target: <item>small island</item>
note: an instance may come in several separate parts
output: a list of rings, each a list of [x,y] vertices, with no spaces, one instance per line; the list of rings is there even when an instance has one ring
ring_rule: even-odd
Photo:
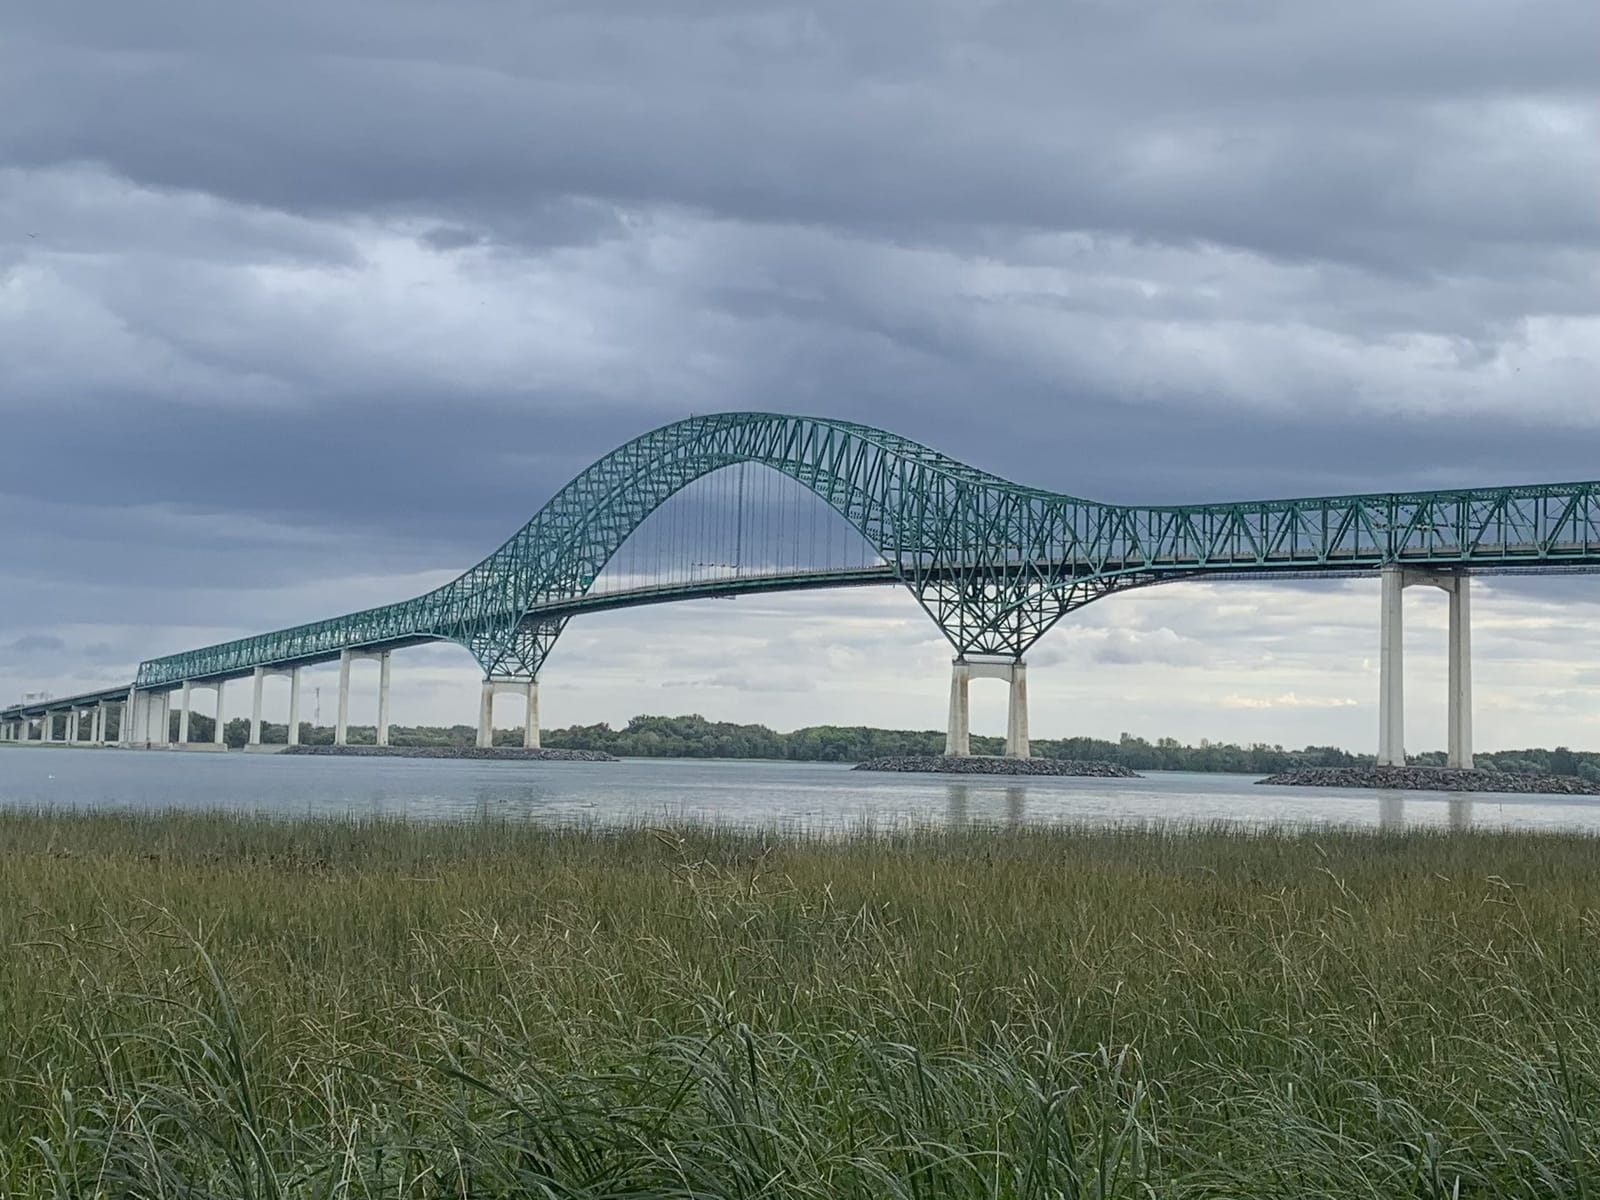
[[[546,749],[499,746],[495,747],[449,746],[296,745],[281,749],[280,754],[307,756],[375,757],[538,761],[620,762],[616,756],[600,751],[565,749]]]
[[[1256,781],[1261,785],[1469,792],[1491,792],[1521,794],[1600,795],[1600,784],[1577,776],[1417,766],[1360,766],[1298,769],[1272,775]]]
[[[867,759],[857,764],[853,770],[888,772],[919,772],[1016,776],[1055,776],[1109,778],[1142,778],[1137,773],[1125,767],[1108,762],[1037,758],[1015,758],[979,755],[965,756],[943,755],[899,755]]]

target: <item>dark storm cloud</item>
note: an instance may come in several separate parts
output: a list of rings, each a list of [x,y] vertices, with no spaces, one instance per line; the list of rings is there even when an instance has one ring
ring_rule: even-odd
[[[135,14],[96,3],[25,9],[2,75],[10,113],[0,150],[17,163],[97,160],[138,181],[308,212],[448,211],[515,227],[514,208],[579,195],[628,206],[680,203],[736,219],[850,226],[927,238],[948,225],[1092,228],[1171,240],[1209,239],[1275,254],[1349,259],[1382,268],[1461,265],[1477,243],[1545,246],[1597,236],[1589,169],[1571,153],[1592,138],[1593,123],[1573,129],[1548,103],[1593,87],[1594,13],[1578,0],[1533,7],[1420,0],[1401,8],[1377,2],[1336,6],[1148,4],[832,4],[812,12],[783,6],[473,6],[276,4],[270,24],[223,7],[190,2]]]

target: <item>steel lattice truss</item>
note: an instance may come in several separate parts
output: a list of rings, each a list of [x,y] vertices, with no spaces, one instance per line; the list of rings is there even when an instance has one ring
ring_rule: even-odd
[[[139,688],[248,673],[255,667],[324,661],[343,650],[384,648],[441,640],[466,646],[489,675],[536,676],[569,617],[587,610],[716,594],[896,581],[909,589],[961,654],[1020,656],[1064,614],[1114,591],[1181,578],[1358,571],[1393,562],[1473,570],[1600,566],[1600,483],[1161,507],[1106,505],[1010,483],[893,434],[854,423],[776,414],[732,413],[688,419],[650,432],[606,455],[571,481],[500,549],[450,584],[412,600],[145,662],[138,673]],[[882,555],[882,567],[791,572],[778,577],[693,582],[596,597],[590,586],[620,546],[647,517],[692,481],[725,467],[748,461],[792,477],[843,516]]]

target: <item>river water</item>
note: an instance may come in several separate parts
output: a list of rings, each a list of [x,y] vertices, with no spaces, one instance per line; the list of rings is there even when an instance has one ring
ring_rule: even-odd
[[[505,818],[546,821],[700,821],[786,829],[828,830],[913,823],[1145,823],[1332,824],[1394,828],[1410,825],[1600,830],[1600,798],[1261,787],[1250,776],[1158,772],[1136,780],[970,777],[852,772],[848,764],[640,759],[609,763],[502,762],[406,759],[346,759],[243,754],[126,752],[18,747],[0,750],[0,806],[118,809],[217,809],[288,816],[343,815],[438,819]]]

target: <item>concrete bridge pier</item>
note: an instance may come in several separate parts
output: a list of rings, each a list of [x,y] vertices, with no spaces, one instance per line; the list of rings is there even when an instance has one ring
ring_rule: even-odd
[[[351,666],[357,660],[370,660],[378,662],[380,667],[379,712],[376,730],[376,744],[383,747],[389,744],[390,651],[367,651],[345,650],[340,653],[340,670],[338,712],[335,734],[335,746],[348,745],[348,725]]]
[[[485,679],[482,687],[476,744],[480,749],[493,746],[493,717],[494,699],[497,694],[510,693],[524,695],[526,702],[526,716],[524,726],[524,748],[540,749],[541,735],[539,720],[538,685],[536,678],[516,676],[490,676]]]
[[[291,746],[300,745],[301,670],[298,666],[290,669],[288,673],[290,684],[290,693],[287,735],[287,744]]]
[[[133,748],[151,740],[149,736],[150,710],[154,698],[153,694],[132,687],[123,703],[123,714],[119,731],[120,744],[125,748]]]
[[[98,746],[104,746],[106,739],[106,732],[108,721],[108,709],[105,701],[99,701],[92,711],[91,730],[91,744]]]
[[[378,657],[380,672],[379,701],[377,724],[375,731],[375,745],[382,747],[389,746],[390,719],[391,654],[383,651]]]
[[[143,740],[154,746],[163,746],[171,744],[172,739],[171,724],[171,710],[175,692],[171,690],[155,693],[143,693],[146,697],[143,727]]]
[[[969,700],[970,668],[964,659],[958,657],[953,660],[945,755],[965,757],[970,755],[970,713]]]
[[[264,681],[270,677],[286,677],[290,682],[289,712],[287,730],[287,745],[299,745],[300,667],[292,667],[288,669],[259,666],[254,669],[252,676],[252,707],[247,745],[253,747],[262,746],[263,706]]]
[[[1005,681],[1009,686],[1008,718],[1005,757],[1030,758],[1026,664],[1022,659],[972,660],[959,656],[953,660],[949,715],[945,754],[964,757],[970,755],[970,680],[991,678]]]
[[[1405,766],[1404,737],[1404,689],[1403,592],[1406,587],[1422,585],[1443,589],[1450,597],[1448,645],[1447,734],[1447,766],[1465,770],[1473,768],[1470,603],[1470,578],[1465,572],[1416,569],[1394,564],[1381,568],[1380,695],[1378,766]]]
[[[225,744],[223,710],[226,680],[219,679],[209,683],[184,680],[181,691],[178,745],[188,745],[190,740],[190,719],[192,707],[192,694],[195,689],[214,691],[216,697],[214,727],[212,745],[221,746]],[[167,741],[164,735],[160,740]]]

